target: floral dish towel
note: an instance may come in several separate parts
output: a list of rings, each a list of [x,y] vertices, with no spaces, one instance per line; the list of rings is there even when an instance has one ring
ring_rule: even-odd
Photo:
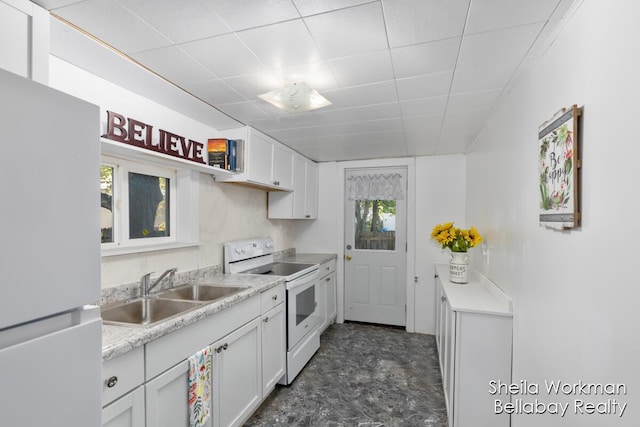
[[[207,347],[189,357],[188,394],[189,416],[189,423],[190,427],[202,427],[207,421],[211,413],[211,395],[212,365],[211,348]]]

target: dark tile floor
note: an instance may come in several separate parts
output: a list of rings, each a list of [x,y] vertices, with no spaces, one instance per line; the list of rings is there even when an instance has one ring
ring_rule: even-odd
[[[447,419],[445,405],[434,337],[430,335],[410,334],[398,328],[352,323],[331,325],[321,337],[321,348],[293,383],[287,387],[279,386],[245,425],[270,427],[275,426],[418,426],[447,427]]]

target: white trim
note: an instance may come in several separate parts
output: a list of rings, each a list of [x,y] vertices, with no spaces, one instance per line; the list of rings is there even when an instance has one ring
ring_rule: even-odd
[[[337,267],[337,323],[344,323],[344,227],[345,173],[346,169],[368,169],[401,166],[407,166],[407,261],[406,265],[407,307],[406,330],[413,333],[415,329],[414,315],[415,311],[414,303],[415,297],[413,279],[415,272],[415,196],[416,192],[415,177],[415,158],[392,158],[385,159],[339,162],[336,164],[338,177],[336,190],[337,200],[337,254],[338,258]]]
[[[115,247],[101,250],[101,256],[105,257],[123,255],[138,253],[143,253],[157,251],[170,250],[183,248],[196,247],[200,245],[198,242],[186,243],[177,242],[179,243],[174,243],[158,245],[141,246],[133,247],[134,246],[126,247]]]

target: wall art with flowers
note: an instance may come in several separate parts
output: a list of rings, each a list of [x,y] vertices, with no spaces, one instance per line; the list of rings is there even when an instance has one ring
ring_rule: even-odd
[[[567,229],[579,226],[580,220],[579,187],[579,176],[580,160],[578,156],[579,150],[578,127],[581,110],[576,104],[571,107],[562,109],[551,119],[540,126],[539,137],[539,192],[540,196],[539,221],[541,225],[556,229]]]

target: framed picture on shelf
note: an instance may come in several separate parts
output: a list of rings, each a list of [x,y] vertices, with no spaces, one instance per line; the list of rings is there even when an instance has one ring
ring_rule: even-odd
[[[580,193],[579,170],[581,166],[581,161],[579,157],[579,119],[582,109],[576,105],[558,111],[550,120],[542,124],[539,129],[539,192],[540,196],[539,213],[539,224],[552,228],[561,230],[579,227],[581,216],[579,199]]]

